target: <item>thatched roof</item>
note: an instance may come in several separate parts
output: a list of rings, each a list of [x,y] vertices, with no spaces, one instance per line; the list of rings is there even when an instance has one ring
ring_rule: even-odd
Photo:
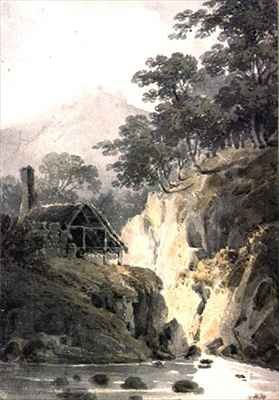
[[[49,204],[51,205],[46,205],[34,208],[28,213],[27,218],[33,220],[40,222],[55,223],[59,222],[61,225],[65,225],[69,224],[71,220],[74,213],[78,211],[80,204]]]
[[[119,246],[127,250],[127,248],[118,235],[107,219],[97,207],[92,203],[78,203],[76,204],[54,204],[46,205],[34,208],[30,211],[26,217],[27,219],[39,222],[55,223],[59,223],[62,227],[64,225],[66,226],[70,224],[74,215],[77,215],[80,210],[81,212],[83,207],[88,207],[91,211],[97,218],[100,223],[107,231],[113,240],[119,244]]]

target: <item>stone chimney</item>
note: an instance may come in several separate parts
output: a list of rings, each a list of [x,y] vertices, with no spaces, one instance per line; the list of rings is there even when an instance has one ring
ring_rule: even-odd
[[[30,166],[26,166],[28,167],[25,167],[20,170],[20,174],[22,183],[22,196],[20,210],[20,216],[21,218],[25,216],[31,209],[36,203],[35,182],[35,178],[34,169]]]

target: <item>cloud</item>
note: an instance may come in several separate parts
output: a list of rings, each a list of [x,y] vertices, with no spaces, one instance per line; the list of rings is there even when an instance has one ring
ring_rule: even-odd
[[[179,41],[169,41],[168,36],[171,30],[170,17],[194,1],[183,0],[161,1],[89,0],[71,1],[53,0],[43,1],[1,1],[1,37],[3,43],[1,57],[1,121],[4,126],[34,118],[54,106],[71,101],[82,94],[94,91],[101,84],[107,91],[120,92],[133,104],[142,107],[141,92],[131,81],[133,74],[144,66],[144,60],[159,53],[170,54],[175,51],[185,51],[199,56],[205,48],[205,42],[191,40],[187,43]]]

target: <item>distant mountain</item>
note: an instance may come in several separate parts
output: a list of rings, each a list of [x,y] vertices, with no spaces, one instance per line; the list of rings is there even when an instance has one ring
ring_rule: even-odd
[[[106,164],[109,162],[109,158],[102,156],[101,152],[91,149],[93,145],[102,140],[116,138],[118,134],[118,127],[125,122],[126,116],[145,113],[147,112],[137,108],[127,103],[124,97],[107,93],[100,89],[97,92],[80,97],[78,100],[70,104],[66,104],[54,110],[47,115],[33,122],[2,129],[0,132],[1,154],[1,175],[13,174],[16,175],[21,167],[27,164],[31,164],[34,168],[38,167],[44,155],[52,151],[61,152],[66,152],[79,155],[83,157],[87,163],[93,163],[97,165],[103,180],[109,182],[111,179],[111,172],[107,173],[105,169]]]

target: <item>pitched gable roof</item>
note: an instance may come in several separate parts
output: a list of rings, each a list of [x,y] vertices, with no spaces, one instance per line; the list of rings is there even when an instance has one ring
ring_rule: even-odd
[[[118,235],[107,219],[97,207],[91,202],[89,203],[65,204],[51,204],[38,207],[34,208],[27,214],[26,219],[32,220],[40,222],[55,223],[60,223],[60,225],[67,225],[71,224],[74,216],[77,216],[80,211],[82,211],[83,207],[88,207],[91,211],[97,218],[104,227],[115,242],[121,247],[127,250],[127,248]]]

